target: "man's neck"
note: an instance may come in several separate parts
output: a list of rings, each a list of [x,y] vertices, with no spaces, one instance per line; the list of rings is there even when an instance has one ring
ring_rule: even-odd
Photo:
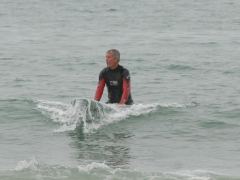
[[[108,67],[112,70],[115,70],[119,65],[118,63],[117,65],[113,67]]]

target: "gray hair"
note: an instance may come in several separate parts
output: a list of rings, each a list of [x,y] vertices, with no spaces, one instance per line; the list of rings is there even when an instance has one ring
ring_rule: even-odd
[[[120,59],[120,52],[116,49],[111,49],[106,52],[108,54],[112,54],[118,61],[119,63]]]

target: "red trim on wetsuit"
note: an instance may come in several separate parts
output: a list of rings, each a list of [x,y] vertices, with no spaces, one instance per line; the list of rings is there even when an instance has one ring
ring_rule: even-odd
[[[105,81],[106,80],[103,79],[99,80],[99,81],[96,91],[94,100],[95,99],[96,101],[100,101],[101,98],[104,90],[105,85]]]
[[[121,102],[120,100],[119,104],[125,104],[128,100],[128,98],[130,94],[130,81],[125,79],[123,79],[123,85],[122,89],[123,93],[122,92]]]

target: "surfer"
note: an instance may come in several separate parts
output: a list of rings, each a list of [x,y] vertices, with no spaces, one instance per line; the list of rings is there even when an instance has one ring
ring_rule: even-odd
[[[100,72],[99,77],[98,85],[96,90],[95,97],[94,99],[99,102],[101,98],[104,90],[105,84],[107,85],[108,95],[108,99],[107,103],[114,103],[130,105],[134,103],[133,102],[131,95],[130,76],[130,75],[129,71],[125,68],[123,66],[119,65],[120,58],[120,54],[118,50],[114,49],[111,49],[106,52],[106,61],[107,67],[106,67]]]

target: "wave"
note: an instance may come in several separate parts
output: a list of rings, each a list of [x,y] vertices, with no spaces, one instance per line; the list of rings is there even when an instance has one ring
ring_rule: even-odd
[[[3,99],[0,99],[0,102],[11,102],[9,103],[14,102],[21,102],[34,103],[35,101],[29,98],[7,98]]]
[[[32,160],[26,161],[28,160],[19,161],[14,169],[16,171],[21,171],[27,169],[33,170],[37,170],[39,166],[39,165],[38,161],[34,158],[30,159]]]
[[[110,179],[137,179],[141,180],[146,179],[157,179],[162,180],[166,179],[171,180],[211,180],[218,180],[225,179],[232,180],[240,178],[232,175],[228,175],[217,173],[212,171],[204,170],[187,170],[164,172],[145,172],[141,170],[130,168],[125,169],[121,168],[113,168],[107,165],[103,162],[92,162],[87,164],[83,164],[75,166],[49,165],[39,163],[35,158],[31,158],[33,159],[27,160],[19,161],[14,169],[6,170],[0,170],[0,178],[7,178],[12,180],[17,179],[26,179],[24,180],[33,179],[66,179],[70,180],[81,179],[91,179],[95,180]]]
[[[36,100],[37,105],[37,109],[41,111],[41,113],[47,116],[55,122],[60,124],[60,128],[56,129],[55,132],[59,132],[70,131],[77,129],[81,129],[84,133],[92,132],[98,129],[103,126],[133,117],[139,117],[151,113],[157,112],[165,108],[182,108],[190,106],[194,106],[197,105],[193,103],[186,105],[182,105],[177,103],[165,104],[154,103],[152,104],[136,104],[129,106],[120,106],[116,104],[106,104],[98,102],[88,99],[74,99],[70,104],[66,104],[61,102],[48,101],[44,100]]]
[[[189,65],[176,64],[172,64],[168,66],[167,65],[167,69],[172,70],[182,70],[180,71],[187,70],[195,70],[197,69]]]

